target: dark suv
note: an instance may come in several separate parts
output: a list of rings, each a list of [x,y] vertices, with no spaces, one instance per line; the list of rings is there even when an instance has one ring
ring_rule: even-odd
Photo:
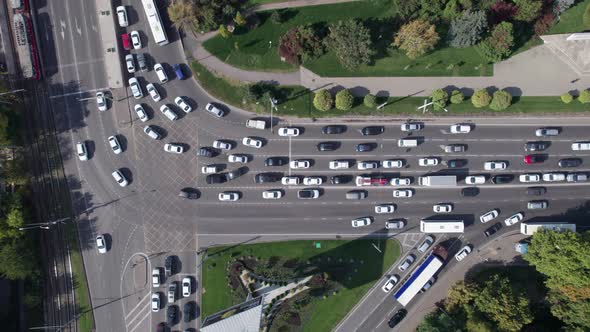
[[[285,157],[270,157],[265,160],[265,166],[282,166],[286,164],[287,162],[287,158]]]
[[[167,324],[171,326],[176,324],[177,320],[178,307],[174,305],[170,305],[172,306],[168,306],[167,311]]]
[[[343,125],[329,125],[322,128],[322,133],[325,134],[340,134],[345,132],[347,127]]]
[[[383,126],[367,126],[369,127],[364,127],[361,131],[362,135],[365,136],[374,135],[378,135],[384,132],[384,130],[385,130]]]
[[[525,151],[532,151],[530,152],[537,151],[543,151],[548,148],[548,144],[549,143],[540,141],[538,142],[529,142],[525,143],[524,148]]]
[[[563,168],[566,167],[577,167],[581,165],[582,164],[582,160],[579,158],[567,158],[559,160],[558,165],[558,166]]]
[[[197,151],[197,156],[208,157],[214,157],[215,153],[216,154],[213,149],[214,148],[206,147],[200,147]]]
[[[356,146],[356,151],[359,152],[369,152],[375,149],[377,145],[378,144],[372,143],[361,143]]]
[[[499,222],[493,225],[485,231],[484,230],[484,234],[487,238],[488,237],[492,235],[502,228],[502,224]]]
[[[226,173],[221,173],[217,174],[213,174],[207,175],[206,179],[206,183],[209,184],[218,184],[223,183],[227,181]]]
[[[512,182],[514,178],[514,176],[509,174],[502,174],[494,176],[491,178],[491,182],[494,184],[504,184]]]
[[[388,322],[388,326],[391,328],[393,328],[402,321],[405,316],[406,316],[407,312],[405,309],[400,309],[400,310],[396,312]]]
[[[332,151],[336,150],[340,147],[340,143],[338,142],[319,142],[317,146],[318,151]]]
[[[544,195],[547,191],[548,190],[544,187],[528,187],[526,191],[527,195],[534,196],[539,196]]]
[[[276,173],[260,173],[255,176],[255,182],[258,183],[262,183],[275,182],[280,180],[282,176],[280,174]]]
[[[235,179],[244,174],[248,171],[248,167],[244,166],[237,169],[230,172],[229,172],[225,175],[228,182],[229,181]]]

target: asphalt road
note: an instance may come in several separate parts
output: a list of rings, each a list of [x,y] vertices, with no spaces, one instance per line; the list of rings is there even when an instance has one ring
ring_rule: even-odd
[[[461,179],[470,174],[493,174],[483,170],[483,162],[491,160],[507,160],[510,167],[501,174],[556,171],[558,159],[573,156],[582,158],[584,163],[577,171],[590,172],[590,151],[573,153],[569,147],[572,141],[589,140],[587,126],[572,120],[557,137],[543,139],[551,142],[546,162],[527,166],[522,162],[524,142],[538,140],[534,135],[535,128],[552,121],[531,119],[528,124],[473,120],[474,129],[470,134],[454,135],[448,133],[448,120],[428,122],[423,130],[410,135],[425,139],[416,149],[397,148],[396,140],[409,135],[399,130],[400,121],[387,122],[384,134],[364,137],[358,132],[365,124],[349,122],[347,132],[341,135],[321,135],[322,121],[291,123],[305,130],[301,136],[290,139],[281,137],[270,131],[245,128],[244,123],[252,115],[221,105],[229,114],[218,120],[203,109],[211,99],[192,79],[181,81],[173,78],[172,64],[186,62],[177,34],[167,29],[171,44],[161,47],[154,44],[139,0],[127,2],[131,25],[125,31],[140,30],[145,47],[141,51],[150,54],[150,69],[155,62],[163,63],[171,79],[167,84],[156,84],[164,100],[155,104],[148,95],[139,100],[152,118],[146,123],[140,122],[133,111],[136,101],[127,89],[112,90],[109,111],[98,112],[94,98],[95,90],[107,90],[99,37],[95,23],[97,19],[93,2],[66,0],[62,2],[47,2],[38,18],[48,31],[41,38],[51,103],[60,134],[62,153],[79,218],[79,229],[96,323],[98,331],[149,330],[165,319],[163,310],[156,314],[150,313],[150,273],[153,266],[161,266],[165,255],[176,254],[184,264],[178,276],[187,275],[197,278],[195,250],[214,244],[281,238],[391,236],[397,233],[383,229],[387,218],[406,218],[409,224],[400,234],[419,233],[417,226],[420,219],[433,216],[432,205],[441,202],[452,202],[455,208],[447,217],[464,219],[468,225],[462,239],[476,245],[485,242],[482,232],[488,226],[479,224],[479,215],[493,208],[501,209],[500,221],[517,211],[525,211],[525,219],[547,217],[553,220],[564,217],[560,215],[589,201],[588,183],[577,184],[559,183],[547,185],[550,208],[545,211],[526,211],[526,184],[493,185],[487,182],[477,197],[461,198],[460,188],[466,186],[462,180],[457,188],[428,188],[415,186],[417,176],[433,172],[457,174]],[[393,199],[391,187],[367,187],[368,198],[360,201],[345,201],[345,192],[357,188],[352,185],[323,185],[320,199],[305,201],[296,198],[296,191],[304,186],[284,187],[280,183],[255,184],[252,177],[259,172],[270,171],[302,176],[315,175],[326,177],[338,174],[357,175],[372,172],[356,170],[328,170],[328,162],[334,159],[381,160],[404,158],[409,166],[399,170],[376,170],[389,177],[401,175],[413,177],[414,198]],[[225,184],[207,185],[200,169],[203,165],[222,164],[228,171],[243,165],[227,164],[227,152],[213,158],[196,157],[195,151],[219,138],[234,141],[237,147],[230,152],[251,154],[247,174]],[[467,159],[467,168],[450,171],[443,167],[418,167],[418,157],[435,156],[444,159]],[[263,160],[270,156],[313,160],[313,166],[306,170],[291,170],[286,167],[266,167]],[[362,327],[377,328],[393,304],[385,303]],[[98,255],[93,243],[96,234],[108,234],[110,251],[104,255]],[[92,158],[84,163],[77,159],[73,150],[77,141],[86,141]],[[197,201],[183,201],[176,194],[183,187],[197,188],[202,196]],[[374,204],[394,202],[398,210],[390,216],[375,216]],[[262,149],[245,148],[240,142],[244,136],[262,137],[266,143]],[[242,198],[236,203],[219,202],[216,197],[221,191],[241,191]],[[189,150],[180,156],[163,152],[163,143],[180,142]],[[355,229],[350,226],[351,218],[374,215],[376,221],[368,227]],[[175,96],[183,96],[196,111],[185,115],[172,104]],[[262,200],[262,191],[272,188],[285,190],[285,198],[275,201]],[[332,152],[319,152],[316,147],[319,141],[341,141],[341,148]],[[111,172],[121,168],[130,181],[129,187],[121,188],[112,179]],[[164,137],[161,141],[150,140],[141,129],[147,124],[156,126]],[[117,134],[125,151],[115,156],[105,138]],[[452,143],[468,144],[465,153],[448,154],[440,147]],[[165,102],[181,117],[172,123],[158,111]],[[367,142],[376,143],[378,148],[368,153],[355,153],[355,144]],[[145,92],[146,82],[158,82],[155,73],[136,73]],[[196,327],[194,322],[180,323],[174,328]],[[193,297],[177,302],[181,309],[185,302],[199,300]],[[391,298],[382,295],[374,305]],[[569,211],[568,217],[579,215],[578,211]]]

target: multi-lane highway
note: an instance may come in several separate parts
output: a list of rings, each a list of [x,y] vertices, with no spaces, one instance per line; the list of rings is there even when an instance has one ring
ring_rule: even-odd
[[[469,121],[474,128],[470,134],[449,134],[449,125],[458,121],[450,119],[426,120],[425,129],[410,134],[400,131],[400,119],[385,123],[385,132],[376,136],[362,136],[359,130],[370,123],[346,122],[347,132],[337,135],[323,135],[320,130],[326,123],[284,118],[272,131],[246,128],[243,124],[254,115],[217,103],[229,114],[218,119],[203,109],[212,99],[191,78],[159,84],[154,70],[127,75],[137,77],[146,96],[136,101],[127,89],[111,90],[108,111],[99,112],[94,97],[95,91],[108,91],[94,2],[67,0],[61,2],[48,2],[39,11],[40,25],[48,29],[40,38],[50,97],[50,103],[60,135],[61,149],[76,209],[92,304],[98,331],[134,331],[154,329],[159,322],[165,321],[165,310],[151,314],[150,301],[152,291],[164,293],[168,282],[186,276],[197,277],[196,249],[210,245],[257,239],[358,237],[418,233],[418,220],[433,216],[432,205],[443,202],[454,204],[449,217],[459,217],[468,223],[463,239],[478,246],[486,242],[483,232],[487,226],[479,223],[479,214],[492,209],[500,209],[499,221],[518,211],[524,211],[525,220],[540,217],[561,218],[561,214],[587,201],[590,195],[589,183],[540,183],[549,190],[542,198],[549,201],[549,210],[528,211],[525,204],[536,197],[526,196],[527,185],[516,180],[508,184],[492,184],[488,179],[495,174],[541,173],[560,170],[556,164],[560,158],[577,157],[583,160],[581,167],[567,171],[590,172],[590,151],[572,151],[570,146],[573,141],[589,140],[587,126],[575,120],[559,119],[527,119],[519,122],[482,119]],[[145,47],[137,52],[150,54],[150,70],[155,62],[163,63],[170,77],[174,77],[170,65],[184,62],[184,54],[176,33],[171,29],[166,30],[172,43],[162,47],[153,44],[140,1],[123,2],[129,10],[130,26],[124,30],[117,27],[118,33],[139,30]],[[393,198],[393,186],[357,188],[353,182],[337,185],[329,184],[332,175],[357,175],[379,173],[387,177],[412,176],[413,198]],[[253,176],[263,172],[278,172],[285,175],[322,176],[321,195],[317,200],[298,200],[297,191],[308,186],[283,186],[280,182],[256,184]],[[524,165],[524,142],[541,140],[534,135],[535,128],[558,122],[563,131],[559,136],[541,139],[551,143],[542,164]],[[235,148],[228,153],[247,153],[252,160],[245,164],[229,164],[225,152],[213,158],[196,157],[198,147],[211,146],[215,139],[233,140]],[[177,255],[182,264],[178,272],[160,288],[151,290],[151,269],[162,265],[167,255]],[[247,174],[223,184],[207,184],[200,167],[211,164],[222,165],[224,173],[245,165]],[[417,176],[432,172],[458,175],[459,186],[451,188],[429,188],[416,186]],[[263,160],[272,156],[312,160],[312,167],[302,170],[291,170],[287,166],[267,167]],[[387,159],[404,159],[408,165],[401,169],[357,170],[356,163],[365,160],[383,161]],[[484,174],[487,178],[476,197],[461,197],[465,175]],[[442,160],[466,159],[465,167],[449,170],[442,164],[435,167],[418,167],[418,158],[438,157]],[[508,170],[496,172],[484,171],[483,163],[492,160],[506,160],[509,165]],[[411,149],[397,147],[397,140],[406,136],[423,137],[423,143]],[[399,231],[387,231],[383,225],[388,218],[405,218],[408,226]],[[288,125],[301,128],[303,134],[293,138],[279,137],[275,129]],[[77,160],[73,146],[80,141],[86,142],[90,153],[90,161]],[[93,243],[96,234],[107,234],[108,253],[99,255]],[[351,218],[374,215],[375,223],[364,228],[351,228]],[[396,204],[396,211],[388,216],[374,214],[374,205],[389,202]],[[354,163],[351,169],[329,170],[328,163],[334,159],[351,159]],[[155,82],[164,100],[156,103],[146,94],[145,84]],[[180,155],[164,152],[163,145],[170,142],[184,144],[188,151]],[[184,200],[178,197],[179,189],[189,187],[201,192],[198,200]],[[183,96],[195,110],[187,115],[173,105],[176,96]],[[217,197],[222,191],[240,191],[241,199],[236,202],[220,202]],[[261,137],[265,143],[261,149],[246,147],[241,142],[244,136]],[[110,175],[120,168],[130,181],[129,187],[120,188]],[[321,141],[337,141],[342,144],[336,151],[320,152],[316,146]],[[261,199],[266,189],[282,189],[286,196],[274,201]],[[368,198],[361,200],[345,200],[345,193],[354,189],[367,190]],[[175,121],[168,120],[158,110],[165,102],[181,117]],[[132,108],[140,102],[151,117],[147,123],[140,122]],[[116,134],[123,148],[122,154],[114,154],[105,139]],[[164,137],[155,142],[142,132],[145,124],[154,126]],[[442,146],[454,143],[468,144],[467,151],[459,153],[445,153]],[[376,149],[370,152],[355,152],[358,143],[376,143]],[[181,310],[185,302],[197,301],[197,288],[190,297],[177,302]],[[196,328],[196,320],[186,323],[181,320],[175,328]],[[375,324],[380,324],[376,317],[363,324]],[[185,75],[189,75],[189,67],[184,65]],[[391,301],[383,306],[394,307]]]

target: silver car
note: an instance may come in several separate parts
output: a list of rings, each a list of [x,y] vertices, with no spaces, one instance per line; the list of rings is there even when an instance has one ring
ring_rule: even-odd
[[[177,119],[178,117],[178,115],[171,110],[167,105],[163,105],[160,107],[160,111],[170,120],[173,121]]]
[[[225,114],[224,112],[210,103],[208,103],[205,107],[206,110],[215,116],[220,118],[224,116]]]
[[[116,136],[109,136],[108,138],[108,142],[112,150],[115,154],[119,154],[122,153],[122,149],[120,144]]]
[[[145,122],[149,120],[147,113],[141,104],[137,104],[135,105],[134,106],[134,110],[140,120],[140,121]]]
[[[128,82],[133,96],[135,97],[133,98],[139,99],[143,97],[143,93],[140,86],[138,81],[137,78],[133,77],[131,78],[130,78]]]
[[[404,260],[398,267],[398,268],[400,271],[404,271],[409,268],[411,264],[415,261],[415,257],[413,254],[409,254]]]

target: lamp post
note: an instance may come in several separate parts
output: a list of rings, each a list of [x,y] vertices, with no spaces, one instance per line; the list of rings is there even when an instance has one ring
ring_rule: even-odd
[[[271,106],[271,112],[270,125],[271,133],[274,133],[273,113],[273,111],[276,109],[277,99],[273,97],[269,97],[270,102]]]
[[[40,229],[49,230],[51,225],[52,226],[62,222],[62,224],[66,221],[70,219],[69,216],[68,218],[64,218],[53,221],[41,223],[38,223],[30,224],[24,227],[20,227],[19,229],[20,231],[24,231],[26,230],[40,228]]]

